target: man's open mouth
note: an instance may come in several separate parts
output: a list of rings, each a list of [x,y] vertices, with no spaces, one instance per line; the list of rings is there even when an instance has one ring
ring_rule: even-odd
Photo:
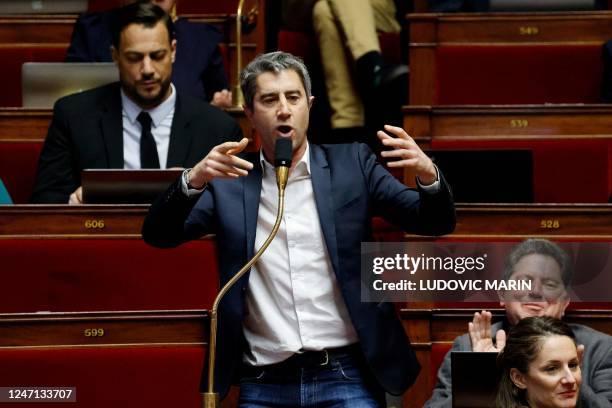
[[[277,127],[277,131],[283,136],[287,137],[290,136],[293,129],[291,126],[286,125],[282,125]]]

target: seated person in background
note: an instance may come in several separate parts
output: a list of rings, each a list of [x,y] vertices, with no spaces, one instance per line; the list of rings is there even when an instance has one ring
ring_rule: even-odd
[[[0,180],[0,204],[11,204],[13,203],[11,198],[1,179]]]
[[[175,34],[177,40],[176,59],[173,69],[172,81],[180,92],[192,95],[208,101],[215,106],[226,108],[231,106],[231,93],[227,90],[228,84],[223,65],[223,61],[218,45],[221,40],[221,34],[213,27],[207,24],[190,22],[182,18],[175,18],[175,6],[176,0],[149,0],[168,13],[173,15]],[[113,30],[113,22],[120,12],[119,8],[104,12],[87,13],[80,15],[75,24],[70,45],[67,52],[66,62],[112,62],[111,49],[111,34]]]
[[[506,320],[491,325],[491,312],[475,313],[473,321],[467,325],[470,332],[455,339],[451,351],[487,351],[498,352],[503,350],[506,340],[506,332],[524,318],[536,316],[546,316],[561,319],[569,303],[567,288],[572,280],[573,268],[569,256],[556,244],[544,239],[529,239],[515,246],[508,257],[504,270],[504,279],[528,279],[533,282],[531,291],[523,293],[513,301],[502,301],[500,305],[506,309]],[[580,402],[587,407],[612,407],[612,337],[583,325],[570,324],[576,338],[577,343],[585,347],[582,363],[583,380],[580,392]],[[438,372],[438,380],[432,396],[424,407],[452,407],[450,351],[446,356]]]
[[[496,408],[544,407],[575,408],[577,404],[580,385],[582,380],[580,364],[580,359],[584,350],[583,346],[577,346],[575,336],[571,328],[560,320],[549,317],[527,317],[516,324],[510,331],[505,347],[498,357],[498,365],[503,370],[496,398]],[[591,408],[596,405],[586,405]]]
[[[383,61],[377,31],[389,33],[399,33],[401,28],[396,18],[396,8],[393,0],[319,0],[313,5],[313,27],[317,37],[331,111],[332,143],[342,143],[366,140],[368,134],[375,135],[375,129],[381,128],[382,124],[394,120],[401,126],[397,118],[401,117],[400,108],[405,101],[408,89],[408,67],[404,65],[390,65]],[[377,140],[368,140],[375,148],[379,148]],[[397,111],[397,116],[390,113]]]
[[[148,2],[139,2],[122,8],[118,18],[117,30],[113,33],[113,59],[118,67],[121,81],[62,98],[56,102],[51,123],[39,160],[37,174],[31,203],[66,203],[77,204],[82,202],[80,183],[81,171],[86,168],[122,168],[129,169],[152,168],[191,167],[213,147],[223,142],[241,140],[241,130],[237,123],[226,113],[198,99],[179,92],[171,82],[172,66],[176,49],[171,19],[160,7]]]

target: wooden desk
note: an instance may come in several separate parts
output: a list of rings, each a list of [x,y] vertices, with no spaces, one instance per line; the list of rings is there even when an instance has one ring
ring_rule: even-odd
[[[0,206],[0,255],[5,284],[0,287],[0,313],[52,311],[57,312],[111,311],[132,310],[188,310],[209,308],[219,288],[215,241],[210,237],[195,240],[170,251],[151,247],[142,241],[140,233],[147,206],[84,206],[72,208],[66,205]]]
[[[408,106],[404,108],[404,127],[424,148],[445,151],[476,150],[527,150],[530,154],[534,202],[607,202],[612,193],[612,105],[551,104],[547,105],[445,106]],[[442,168],[450,176],[455,169],[459,174],[478,173],[477,164],[461,161],[461,153],[457,152],[449,168]],[[500,162],[498,170],[511,168],[513,163],[504,164]],[[414,180],[414,175],[406,172],[404,181]],[[584,179],[592,179],[590,183],[584,183]]]
[[[6,15],[0,16],[0,43],[8,44],[23,43],[61,43],[68,44],[70,40],[76,18],[75,14],[61,15],[41,15]]]
[[[456,203],[457,223],[454,233],[441,237],[424,237],[415,235],[405,234],[400,238],[401,231],[381,219],[374,219],[374,230],[375,241],[399,241],[403,239],[409,241],[435,240],[440,241],[468,241],[472,240],[481,241],[515,241],[530,237],[535,237],[566,241],[579,240],[606,241],[612,239],[612,204],[484,204],[474,204]]]
[[[458,239],[462,240],[481,239],[501,240],[506,239],[521,239],[529,237],[536,237],[567,240],[612,240],[612,204],[591,205],[585,204],[457,204],[457,211],[458,219],[456,229],[452,234],[445,236],[440,240],[448,240]]]
[[[196,345],[203,346],[208,344],[208,312],[204,310],[192,311],[153,311],[54,313],[26,313],[0,314],[0,347],[26,347],[43,346],[48,347],[91,346],[150,345]]]
[[[414,11],[420,13],[424,13],[429,11],[428,6],[428,0],[414,0]],[[608,9],[612,9],[612,0],[607,0]]]
[[[37,109],[17,107],[0,107],[0,147],[2,142],[43,142],[46,136],[48,128],[52,118],[52,109]],[[245,116],[242,108],[230,108],[225,111],[239,122],[244,135],[252,139],[253,135],[253,131],[250,125],[250,121]]]
[[[429,147],[435,142],[482,141],[529,141],[552,140],[583,139],[591,140],[598,139],[612,140],[612,105],[602,104],[591,105],[577,104],[554,104],[552,105],[497,105],[429,106],[407,106],[403,108],[404,118],[404,127],[422,146]]]
[[[70,43],[73,27],[77,18],[77,14],[26,14],[22,15],[0,15],[0,44],[31,43],[47,44],[52,43]],[[191,21],[210,24],[220,30],[224,35],[224,42],[235,42],[235,27],[236,15],[222,13],[192,13],[179,16]],[[263,41],[265,34],[265,6],[260,11],[257,27],[251,32],[243,36],[244,44],[249,48],[255,47],[260,51],[265,49]]]
[[[52,116],[52,109],[40,109],[0,107],[0,143],[5,142],[43,142],[46,136],[47,132]]]
[[[413,235],[403,235],[408,240],[454,240],[485,239],[498,240],[502,239],[516,240],[528,237],[537,237],[567,240],[612,240],[612,204],[593,205],[589,204],[464,204],[458,203],[456,207],[458,221],[454,232],[442,238],[430,238]],[[93,238],[139,238],[142,221],[148,209],[147,205],[84,205],[80,206],[48,205],[14,205],[12,206],[0,206],[0,239],[37,237],[52,238],[82,237]],[[395,227],[380,219],[374,219],[374,233],[378,240],[396,240],[401,232]]]
[[[433,343],[450,343],[457,337],[467,332],[468,322],[472,321],[475,312],[482,310],[475,308],[467,308],[463,309],[402,309],[400,314],[406,330],[409,334],[413,344],[427,348]],[[608,310],[576,309],[569,309],[566,314],[565,319],[569,322],[586,325],[602,332],[612,335],[612,312]],[[494,321],[502,320],[505,315],[504,309],[496,308],[491,310]]]
[[[596,42],[600,43],[612,38],[612,11],[577,11],[575,12],[501,12],[479,13],[416,13],[407,15],[410,24],[411,34],[410,40],[415,46],[428,44],[432,45],[454,43],[536,43]]]
[[[148,205],[83,205],[79,206],[57,205],[16,205],[12,206],[0,206],[0,239],[21,238],[63,238],[72,237],[95,238],[139,238],[143,220],[148,210]]]
[[[100,408],[111,406],[136,406],[161,407],[193,408],[200,407],[199,384],[207,355],[208,341],[208,321],[206,311],[158,311],[151,313],[141,312],[91,313],[68,314],[64,313],[50,313],[0,315],[0,363],[4,369],[0,373],[0,379],[4,384],[26,386],[74,386],[77,397],[75,407]],[[227,407],[236,406],[235,397],[231,397],[222,405]]]

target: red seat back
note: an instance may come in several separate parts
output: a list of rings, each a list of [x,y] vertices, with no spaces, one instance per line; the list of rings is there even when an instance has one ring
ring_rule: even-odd
[[[309,61],[315,56],[314,53],[318,52],[315,47],[316,45],[316,40],[304,32],[284,30],[280,30],[277,37],[278,43],[278,49],[292,54],[298,56],[304,60]]]
[[[0,382],[3,386],[72,387],[76,387],[76,403],[65,404],[70,407],[105,408],[112,407],[191,408],[201,407],[199,386],[205,351],[204,347],[190,346],[173,346],[171,347],[98,347],[74,348],[0,348]]]
[[[3,79],[3,88],[0,94],[0,106],[7,107],[17,107],[22,106],[22,81],[21,71],[23,62],[60,62],[64,60],[67,47],[63,45],[40,45],[35,46],[31,45],[4,45],[0,47],[0,74]]]
[[[582,45],[450,45],[436,47],[436,87],[435,104],[531,104],[554,103],[599,103],[603,66],[600,44]]]
[[[0,288],[0,313],[20,313],[41,311],[64,312],[89,311],[157,310],[189,310],[210,308],[218,289],[217,261],[214,240],[199,240],[190,242],[172,250],[157,249],[147,245],[140,239],[75,239],[0,239],[0,256],[4,281]]]
[[[0,145],[0,176],[13,200],[14,203],[19,204],[27,203],[34,184],[38,158],[42,147],[42,142],[2,142]]]

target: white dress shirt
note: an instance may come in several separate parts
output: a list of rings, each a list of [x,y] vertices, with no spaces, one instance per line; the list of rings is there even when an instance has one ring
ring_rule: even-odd
[[[141,169],[140,154],[140,141],[142,129],[140,123],[136,120],[138,116],[143,110],[128,97],[121,89],[122,111],[123,137],[124,169]],[[155,140],[159,157],[160,168],[164,170],[167,166],[168,151],[172,124],[175,111],[176,95],[176,90],[171,83],[171,95],[159,105],[151,109],[145,110],[151,117],[152,121],[151,132]]]
[[[315,201],[310,170],[309,145],[303,157],[290,172],[286,189],[284,214],[278,234],[264,254],[251,270],[246,298],[247,312],[243,327],[249,347],[244,359],[251,365],[264,365],[279,362],[298,352],[344,346],[357,342],[358,338],[347,311],[327,250]],[[271,231],[276,218],[278,195],[274,167],[260,154],[263,174],[255,243],[255,250],[259,249]]]

